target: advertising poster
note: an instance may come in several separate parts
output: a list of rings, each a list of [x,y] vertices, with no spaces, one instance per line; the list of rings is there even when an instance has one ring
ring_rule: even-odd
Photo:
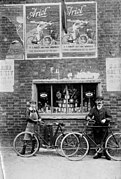
[[[14,90],[14,60],[10,59],[12,60],[0,60],[0,92],[13,92]]]
[[[107,87],[107,91],[121,91],[121,59],[119,58],[107,58],[106,61],[106,79]]]
[[[7,59],[11,59],[22,60],[24,57],[24,51],[23,34],[23,6],[21,5],[3,5],[5,6],[0,6],[0,37],[1,41],[0,46],[0,59],[4,60]]]
[[[29,59],[51,58],[59,58],[60,56],[60,11],[60,7],[59,3],[47,3],[45,4],[33,5],[33,4],[25,6],[26,20],[25,40],[26,44],[26,58]]]
[[[67,33],[63,32],[62,35],[62,57],[79,57],[86,58],[91,57],[89,58],[97,57],[97,30],[96,23],[97,25],[96,12],[96,3],[94,2],[76,2],[70,3],[66,3],[67,13]]]

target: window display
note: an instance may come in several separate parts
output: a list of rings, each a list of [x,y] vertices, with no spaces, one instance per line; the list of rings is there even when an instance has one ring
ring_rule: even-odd
[[[38,95],[38,108],[40,113],[77,113],[88,112],[90,109],[94,104],[94,100],[96,96],[96,88],[97,84],[91,83],[93,84],[79,84],[75,83],[73,84],[39,84],[37,85]]]

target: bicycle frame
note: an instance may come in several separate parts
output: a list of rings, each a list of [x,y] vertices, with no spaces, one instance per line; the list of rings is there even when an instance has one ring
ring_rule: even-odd
[[[73,132],[69,133],[62,139],[61,146],[61,150],[64,156],[68,159],[72,161],[77,161],[82,159],[88,154],[89,150],[90,149],[94,149],[96,150],[96,154],[100,153],[102,156],[102,152],[106,157],[110,157],[109,158],[117,161],[121,161],[121,133],[119,132],[115,133],[111,128],[112,128],[110,125],[106,126],[107,125],[103,126],[93,125],[94,123],[89,125],[88,126],[89,122],[88,120],[82,131],[78,132]],[[96,140],[91,137],[89,133],[89,128],[103,128],[102,131],[102,134],[99,139],[96,144]],[[109,133],[108,135],[108,131],[109,129]],[[88,142],[90,141],[91,143]]]
[[[113,133],[110,126],[95,126],[91,125],[93,126],[88,126],[88,121],[87,124],[85,126],[83,132],[82,130],[82,135],[84,135],[87,139],[89,143],[89,139],[95,146],[95,147],[91,149],[98,149],[97,153],[98,152],[101,152],[99,151],[105,149],[104,144],[105,144],[105,140],[104,140],[106,137],[106,135],[108,131],[109,128],[111,133],[113,136]],[[105,128],[105,131],[102,140],[101,138],[101,142],[102,143],[98,144],[94,141],[92,137],[90,137],[88,133],[87,128],[89,129],[89,128],[93,129],[91,128]]]
[[[51,141],[50,139],[50,143],[49,143],[43,138],[41,134],[40,135],[38,131],[36,132],[35,133],[35,134],[40,142],[41,139],[43,143],[49,147],[53,147],[51,146],[56,147],[55,145],[55,141],[58,133],[60,131],[63,136],[64,134],[64,132],[62,128],[62,124],[63,125],[65,124],[57,123],[59,124],[54,124],[57,126],[55,131],[53,135]],[[39,130],[39,129],[38,128],[38,130]]]
[[[96,149],[96,154],[101,153],[104,151],[107,151],[109,149],[110,151],[110,147],[107,147],[107,145],[105,145],[108,138],[108,137],[112,136],[117,146],[113,148],[116,149],[120,148],[120,145],[115,137],[115,133],[112,133],[114,132],[110,129],[113,127],[109,126],[102,126],[100,127],[105,128],[105,132],[102,139],[100,144],[96,144],[96,143],[87,133],[87,131],[83,131],[83,132],[82,136],[83,134],[87,139],[89,143],[89,140],[91,140],[91,141],[95,146],[96,147],[90,149]],[[89,126],[92,128],[93,127],[97,127],[97,128],[101,126]],[[107,137],[106,134],[108,132],[108,129],[110,133]]]

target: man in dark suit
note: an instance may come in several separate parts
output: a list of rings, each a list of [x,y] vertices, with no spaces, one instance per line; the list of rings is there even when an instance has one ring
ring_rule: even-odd
[[[93,119],[95,121],[94,126],[100,126],[102,127],[97,127],[93,128],[94,139],[96,143],[96,144],[100,144],[102,140],[102,139],[104,136],[105,135],[104,141],[108,135],[108,132],[106,128],[104,127],[109,125],[107,124],[109,124],[112,117],[109,110],[104,107],[103,102],[103,98],[102,96],[98,96],[96,99],[95,103],[96,105],[91,109],[89,113],[86,117],[87,120]],[[103,151],[103,153],[102,152],[96,153],[94,157],[93,157],[94,159],[101,158],[102,154],[103,154],[105,155],[106,159],[110,160],[110,159],[107,155],[105,151]],[[106,130],[106,134],[105,132]]]

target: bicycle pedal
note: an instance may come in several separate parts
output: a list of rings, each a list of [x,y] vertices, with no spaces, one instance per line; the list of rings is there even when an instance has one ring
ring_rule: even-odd
[[[68,40],[69,43],[73,43],[73,40]]]
[[[54,149],[57,148],[53,145],[49,147],[52,149]]]
[[[51,146],[47,146],[48,149],[51,149],[53,147]]]
[[[48,145],[42,144],[43,149],[44,148],[48,148]]]
[[[36,42],[32,42],[32,44],[39,44]]]

